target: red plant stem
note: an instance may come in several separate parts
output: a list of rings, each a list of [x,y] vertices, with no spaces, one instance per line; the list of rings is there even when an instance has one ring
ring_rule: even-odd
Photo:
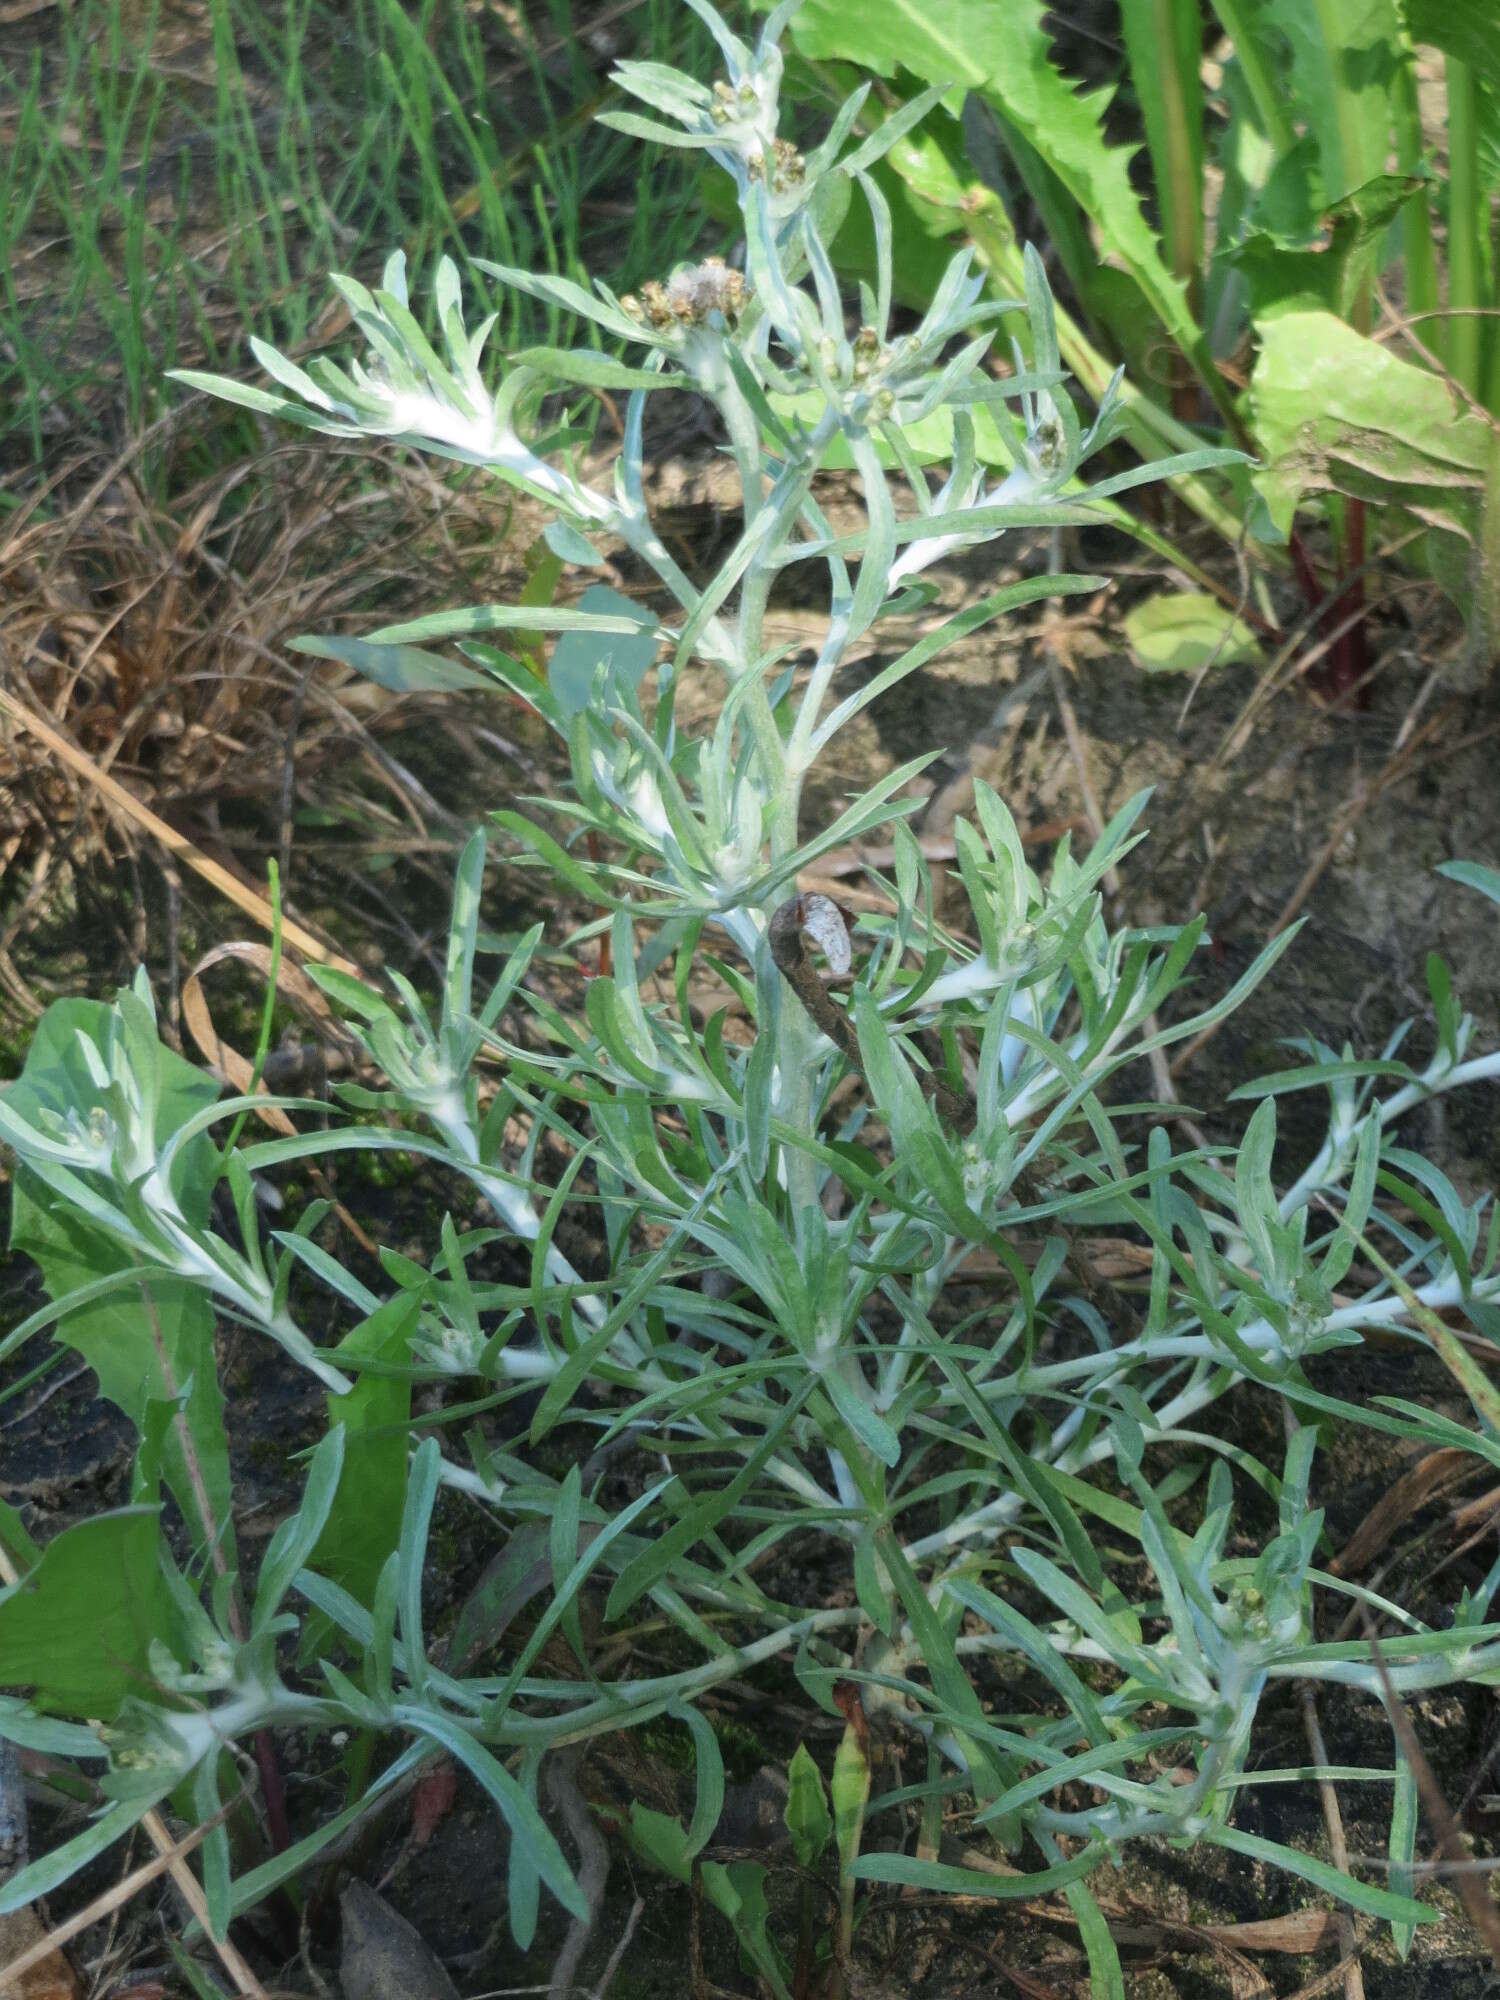
[[[267,1835],[274,1854],[282,1854],[292,1846],[292,1834],[288,1815],[285,1782],[271,1730],[262,1728],[254,1733],[253,1746],[261,1782]]]
[[[1366,512],[1364,500],[1351,498],[1346,503],[1344,569],[1349,581],[1329,607],[1328,616],[1332,621],[1363,610],[1365,596],[1363,570],[1365,558]],[[1365,622],[1362,616],[1342,634],[1334,651],[1336,694],[1355,690],[1355,706],[1362,709],[1368,706],[1368,688],[1364,685],[1369,666]]]
[[[1347,506],[1342,572],[1344,581],[1326,598],[1301,535],[1294,528],[1289,538],[1295,573],[1309,610],[1316,613],[1318,629],[1325,636],[1335,633],[1326,657],[1309,677],[1321,693],[1334,702],[1355,691],[1355,706],[1363,708],[1368,702],[1366,630],[1362,616],[1341,631],[1336,628],[1353,613],[1361,612],[1364,602],[1363,566],[1365,545],[1365,503],[1350,499]]]

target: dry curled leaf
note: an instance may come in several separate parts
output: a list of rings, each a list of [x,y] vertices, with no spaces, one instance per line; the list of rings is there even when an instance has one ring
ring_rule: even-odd
[[[60,1950],[54,1950],[13,1978],[5,1976],[4,1968],[34,1948],[47,1935],[33,1908],[28,1906],[0,1916],[0,2000],[80,2000],[82,1989],[70,1966]]]
[[[1329,1567],[1334,1574],[1345,1576],[1358,1574],[1383,1550],[1394,1533],[1441,1491],[1472,1473],[1477,1463],[1472,1453],[1454,1448],[1444,1448],[1429,1453],[1402,1474],[1371,1510]]]
[[[800,928],[822,951],[831,971],[840,978],[850,971],[852,964],[852,942],[844,914],[832,898],[820,893],[803,894],[798,900]]]
[[[344,1932],[339,1970],[344,2000],[458,2000],[456,1986],[418,1932],[364,1882],[350,1881],[339,1898]]]

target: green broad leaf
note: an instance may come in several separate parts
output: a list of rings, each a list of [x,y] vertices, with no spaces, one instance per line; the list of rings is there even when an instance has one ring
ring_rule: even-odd
[[[557,588],[564,574],[567,559],[554,545],[549,531],[526,551],[527,578],[516,600],[520,605],[548,607],[555,603]],[[546,682],[546,642],[544,632],[517,629],[511,640],[515,653],[538,681]],[[552,523],[553,528],[561,528],[563,523]]]
[[[776,2000],[792,2000],[782,1959],[769,1935],[769,1908],[765,1887],[767,1870],[762,1864],[740,1860],[729,1864],[705,1863],[702,1869],[702,1883],[706,1899],[731,1922],[744,1957],[770,1988]]]
[[[826,1848],[833,1829],[823,1778],[805,1743],[799,1745],[788,1767],[788,1792],[784,1818],[799,1865],[804,1868],[812,1868]]]
[[[139,1697],[154,1684],[149,1662],[151,1644],[172,1629],[172,1609],[158,1558],[159,1515],[155,1507],[135,1507],[97,1515],[61,1531],[46,1547],[38,1564],[0,1595],[0,1684],[27,1690],[40,1710],[80,1718],[113,1719],[127,1696]]]
[[[1402,0],[1407,28],[1412,42],[1432,46],[1457,59],[1485,79],[1491,90],[1500,93],[1500,45],[1492,0]]]
[[[1386,164],[1392,130],[1400,115],[1402,23],[1396,0],[1342,0],[1334,7],[1321,0],[1260,0],[1266,22],[1284,37],[1289,49],[1298,118],[1317,147],[1317,171],[1327,203],[1335,203],[1381,174]]]
[[[1299,506],[1308,495],[1337,491],[1370,501],[1420,510],[1424,520],[1466,539],[1481,496],[1489,448],[1489,426],[1482,416],[1464,406],[1437,376],[1349,327],[1331,313],[1298,311],[1281,314],[1259,325],[1261,348],[1249,386],[1253,426],[1265,463],[1252,477],[1278,530],[1285,535]]]
[[[410,1345],[419,1317],[420,1299],[414,1294],[398,1294],[364,1319],[339,1343],[336,1353],[356,1377],[349,1392],[327,1397],[328,1423],[342,1428],[345,1442],[341,1477],[323,1527],[306,1565],[342,1587],[361,1604],[371,1604],[384,1562],[398,1544],[406,1489],[411,1380],[398,1369],[410,1359]],[[395,1373],[381,1367],[361,1374],[359,1363],[396,1364]],[[306,1634],[301,1649],[304,1659],[314,1656]]]
[[[1160,215],[1162,244],[1168,263],[1178,277],[1196,283],[1204,259],[1204,133],[1206,92],[1201,79],[1203,24],[1199,0],[1122,0],[1121,18],[1131,79],[1143,118]]]
[[[54,1337],[94,1369],[102,1396],[122,1410],[144,1436],[152,1403],[174,1404],[182,1416],[160,1438],[160,1471],[200,1547],[214,1539],[235,1567],[229,1462],[214,1347],[212,1307],[202,1287],[161,1273],[131,1279],[137,1262],[105,1229],[63,1202],[25,1164],[17,1164],[12,1194],[11,1243],[38,1263],[49,1298],[56,1303],[110,1279],[89,1302],[59,1318]],[[85,1041],[97,1049],[125,1033],[124,1006],[73,998],[53,1003],[34,1030],[22,1076],[2,1093],[7,1109],[33,1125],[40,1111],[86,1118],[101,1099],[80,1045]],[[128,1037],[132,1065],[155,1097],[153,1137],[159,1151],[178,1131],[218,1102],[222,1086],[161,1043],[143,1022],[141,1035]],[[211,1138],[201,1131],[180,1148],[172,1180],[175,1194],[190,1228],[207,1231],[218,1154]],[[214,1519],[200,1518],[204,1495]],[[190,1470],[188,1445],[198,1464]]]
[[[1225,391],[1188,304],[1186,285],[1169,270],[1130,178],[1130,152],[1107,141],[1102,120],[1109,91],[1080,92],[1054,61],[1042,0],[1018,0],[1010,6],[975,7],[972,0],[890,0],[875,10],[854,0],[806,0],[792,31],[803,54],[815,58],[850,60],[889,76],[904,68],[925,80],[978,92],[1051,170],[1101,235],[1105,256],[1118,261],[1133,277],[1165,331],[1217,394]]]
[[[1261,650],[1252,629],[1217,599],[1206,593],[1185,592],[1155,595],[1132,608],[1124,620],[1125,635],[1136,664],[1148,672],[1197,673],[1211,667],[1261,662]]]
[[[1272,228],[1254,228],[1226,253],[1245,282],[1251,315],[1257,319],[1294,309],[1325,309],[1345,320],[1353,320],[1376,265],[1381,239],[1406,202],[1426,185],[1418,176],[1378,174],[1324,211],[1309,218],[1290,240]]]
[[[291,651],[339,661],[385,689],[399,693],[470,691],[493,691],[495,683],[490,676],[414,646],[376,643],[362,638],[303,634],[289,643]]]
[[[690,1882],[693,1857],[689,1847],[688,1836],[679,1819],[632,1802],[628,1832],[631,1843],[646,1860],[685,1886]]]
[[[871,1789],[871,1775],[866,1736],[852,1723],[848,1723],[836,1753],[830,1788],[833,1830],[839,1857],[841,1876],[849,1877],[860,1854],[865,1817]]]
[[[40,1559],[41,1549],[30,1534],[16,1509],[7,1502],[0,1500],[0,1549],[9,1555],[18,1568],[30,1568]]]

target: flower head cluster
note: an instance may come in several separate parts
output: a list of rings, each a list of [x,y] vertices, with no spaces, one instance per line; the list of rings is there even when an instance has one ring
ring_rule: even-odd
[[[637,137],[671,145],[701,147],[732,176],[742,199],[753,185],[765,188],[778,217],[794,214],[806,198],[811,179],[809,165],[793,144],[778,134],[780,85],[784,66],[778,36],[798,1],[776,8],[753,49],[731,32],[713,10],[689,1],[711,29],[723,57],[727,74],[709,87],[694,78],[655,63],[625,61],[616,67],[612,79],[619,87],[675,123],[678,130],[632,113],[605,114],[602,122]]]
[[[728,267],[721,257],[709,257],[699,264],[680,268],[663,284],[652,280],[643,285],[640,296],[627,295],[620,300],[622,311],[658,331],[679,327],[696,329],[711,325],[734,326],[745,309],[747,293],[743,274]]]

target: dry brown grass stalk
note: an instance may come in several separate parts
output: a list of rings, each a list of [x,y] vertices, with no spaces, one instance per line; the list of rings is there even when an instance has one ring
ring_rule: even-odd
[[[467,817],[463,763],[444,754],[449,803],[433,796],[388,738],[445,698],[394,696],[333,663],[290,653],[289,639],[308,630],[358,631],[377,621],[514,590],[529,522],[508,538],[515,510],[478,482],[444,481],[426,467],[298,441],[192,481],[183,476],[204,424],[223,420],[195,399],[116,456],[85,452],[57,470],[0,524],[0,1006],[39,1011],[25,947],[48,917],[92,896],[116,864],[187,870],[263,926],[270,914],[261,886],[266,855],[282,862],[287,942],[305,957],[337,961],[337,946],[310,917],[311,899],[344,907],[350,899],[328,885],[328,866],[357,869],[373,849],[446,835]],[[298,815],[313,806],[355,832],[304,863],[297,846]],[[177,483],[169,503],[153,492],[162,476]],[[197,928],[211,935],[219,920],[206,908]]]

